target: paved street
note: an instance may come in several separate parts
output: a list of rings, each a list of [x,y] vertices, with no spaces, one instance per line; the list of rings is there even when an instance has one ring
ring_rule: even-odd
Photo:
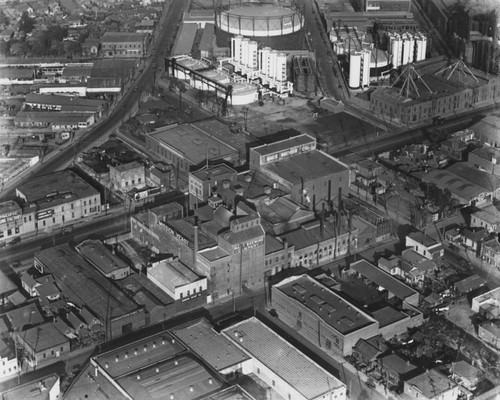
[[[333,55],[328,37],[324,29],[319,15],[316,1],[312,0],[300,0],[300,3],[303,8],[306,25],[306,29],[310,32],[309,41],[313,47],[316,59],[320,86],[325,97],[332,97],[338,100],[342,99],[346,96],[339,85],[339,81],[334,73],[333,65],[335,61]]]

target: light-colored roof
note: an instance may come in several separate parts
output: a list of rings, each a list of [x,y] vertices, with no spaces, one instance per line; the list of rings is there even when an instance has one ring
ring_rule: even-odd
[[[440,395],[457,386],[457,385],[443,374],[433,368],[407,381],[408,385],[416,387],[425,396],[429,399],[438,398],[436,397]]]
[[[25,103],[31,104],[50,105],[59,105],[65,107],[71,105],[78,107],[84,107],[90,110],[94,110],[104,107],[105,102],[101,100],[83,98],[81,97],[74,97],[58,95],[51,95],[45,94],[31,93],[26,96]]]
[[[211,366],[220,372],[229,367],[248,360],[249,356],[239,348],[230,340],[225,336],[216,332],[207,320],[201,318],[201,320],[176,328],[169,330],[173,335],[179,339],[189,348]]]
[[[451,368],[450,368],[452,372],[469,381],[473,382],[478,380],[483,372],[479,369],[473,366],[465,361],[459,361],[453,364]]]
[[[148,274],[156,279],[165,286],[174,291],[176,287],[182,286],[188,284],[195,282],[201,279],[201,278],[184,264],[178,260],[166,261],[168,260],[163,260],[148,268]]]
[[[276,374],[306,398],[315,398],[330,393],[333,389],[346,387],[341,381],[310,359],[257,319],[253,317],[223,330],[224,334],[240,347]]]

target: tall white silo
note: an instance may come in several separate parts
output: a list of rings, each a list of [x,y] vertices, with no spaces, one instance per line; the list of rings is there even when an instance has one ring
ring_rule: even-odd
[[[231,56],[232,60],[236,63],[240,63],[241,62],[242,54],[241,42],[243,38],[243,36],[237,35],[231,39]]]
[[[257,69],[258,67],[258,43],[255,41],[250,41],[247,48],[248,54],[247,66],[252,69]]]
[[[390,42],[389,46],[392,59],[393,68],[397,68],[401,65],[402,55],[402,47],[403,49],[401,37],[398,33],[394,33],[389,35]]]
[[[287,57],[285,53],[278,53],[276,56],[275,75],[275,79],[280,82],[285,82],[287,79]]]
[[[412,34],[408,33],[404,33],[402,36],[403,45],[402,64],[403,65],[409,64],[409,63],[413,62],[414,52],[414,39]]]
[[[261,73],[267,76],[269,76],[270,72],[270,56],[271,48],[269,47],[265,47],[260,50],[259,51],[259,69]]]
[[[362,54],[359,52],[353,52],[350,54],[349,73],[349,88],[355,89],[360,87],[361,70]]]
[[[276,60],[278,53],[276,50],[271,50],[269,54],[269,77],[274,79],[276,76]]]
[[[241,64],[246,66],[247,64],[248,66],[249,54],[248,50],[250,39],[246,38],[243,38],[241,41]]]
[[[426,54],[427,42],[427,38],[424,34],[420,33],[418,33],[415,37],[415,55],[414,60],[417,61],[425,60]]]
[[[370,69],[372,51],[365,49],[360,52],[361,54],[361,66],[360,70],[361,78],[361,86],[364,87],[369,86],[370,80]]]

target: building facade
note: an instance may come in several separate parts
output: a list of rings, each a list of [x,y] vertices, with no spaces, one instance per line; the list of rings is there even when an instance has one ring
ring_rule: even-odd
[[[303,275],[286,279],[272,287],[272,305],[281,320],[294,329],[316,346],[326,352],[334,354],[349,355],[359,339],[367,339],[379,333],[379,322],[361,310],[346,301],[332,290],[307,275]]]
[[[101,39],[101,52],[104,58],[141,58],[146,55],[148,34],[139,33],[118,32],[106,32]]]
[[[97,215],[101,212],[101,197],[99,191],[73,172],[68,170],[61,170],[26,181],[16,188],[16,196],[24,207],[34,207],[34,219],[31,213],[27,215],[29,221],[24,221],[31,228],[31,232],[48,231],[53,231],[62,227],[92,216]],[[26,228],[25,233],[29,233]]]

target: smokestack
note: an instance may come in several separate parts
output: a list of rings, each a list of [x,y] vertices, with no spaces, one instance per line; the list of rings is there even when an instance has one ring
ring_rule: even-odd
[[[199,245],[198,240],[198,229],[199,231],[198,222],[198,217],[195,217],[194,232],[194,236],[193,255],[193,267],[196,268],[197,264],[197,254]]]

